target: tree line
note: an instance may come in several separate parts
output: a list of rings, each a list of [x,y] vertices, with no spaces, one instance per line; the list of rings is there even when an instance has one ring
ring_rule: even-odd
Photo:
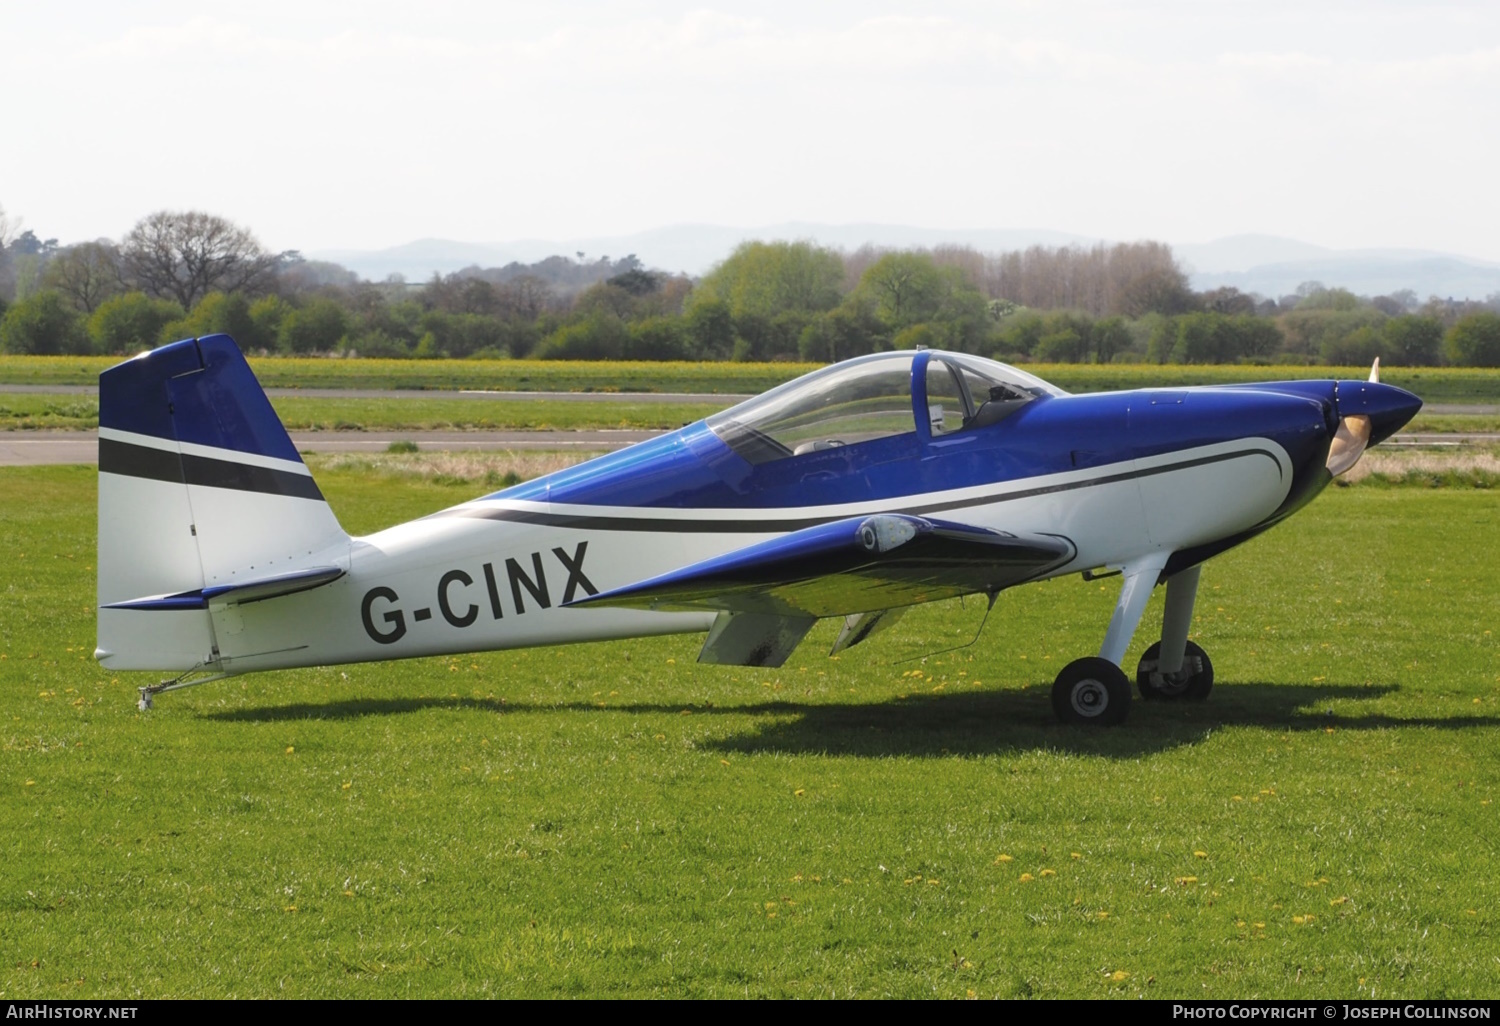
[[[464,270],[420,283],[365,281],[338,265],[267,251],[244,227],[205,213],[160,211],[143,218],[120,241],[103,239],[64,247],[23,230],[0,211],[0,350],[17,353],[125,355],[180,338],[225,331],[251,352],[354,357],[833,361],[871,352],[924,345],[992,356],[1011,362],[1310,363],[1500,366],[1500,293],[1483,303],[1417,297],[1409,291],[1370,298],[1310,281],[1290,295],[1272,298],[1222,288],[1196,293],[1167,245],[1156,242],[1029,249],[989,255],[965,246],[843,252],[808,242],[746,242],[700,279],[646,268],[633,254],[619,259],[554,256],[534,264]]]

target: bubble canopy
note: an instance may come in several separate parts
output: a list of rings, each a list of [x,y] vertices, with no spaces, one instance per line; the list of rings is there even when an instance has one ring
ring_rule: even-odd
[[[949,434],[993,424],[1036,399],[1067,394],[1045,381],[1009,365],[971,355],[922,350],[874,354],[834,364],[787,383],[706,419],[711,430],[751,463],[762,463],[919,430],[917,403],[927,405],[922,422],[930,434]]]

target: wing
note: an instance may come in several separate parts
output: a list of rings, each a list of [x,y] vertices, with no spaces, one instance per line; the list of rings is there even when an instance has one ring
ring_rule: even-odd
[[[572,602],[571,606],[613,606],[666,611],[716,611],[722,614],[711,633],[700,660],[748,665],[779,665],[819,617],[857,617],[869,626],[851,638],[840,637],[841,649],[871,634],[880,612],[965,594],[995,592],[1039,576],[1073,559],[1076,549],[1068,539],[1051,535],[1020,535],[902,514],[882,514],[841,520],[794,532],[647,580]]]

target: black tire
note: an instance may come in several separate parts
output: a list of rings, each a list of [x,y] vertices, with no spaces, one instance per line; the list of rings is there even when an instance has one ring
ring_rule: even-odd
[[[1066,666],[1057,677],[1052,690],[1052,704],[1056,714],[1063,723],[1107,726],[1120,724],[1126,719],[1131,701],[1131,691],[1128,678],[1121,669],[1104,658],[1086,657],[1074,661]]]
[[[1214,678],[1213,666],[1206,652],[1194,642],[1187,641],[1183,669],[1192,671],[1189,676],[1172,682],[1153,682],[1152,675],[1156,668],[1159,657],[1160,641],[1146,649],[1137,668],[1136,682],[1142,698],[1148,700],[1178,700],[1201,701],[1207,698],[1213,686]]]

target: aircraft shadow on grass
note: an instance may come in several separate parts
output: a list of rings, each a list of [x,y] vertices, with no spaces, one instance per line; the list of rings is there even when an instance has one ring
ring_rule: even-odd
[[[691,714],[763,719],[741,732],[700,742],[707,749],[743,753],[812,753],[874,758],[896,756],[935,757],[991,754],[1040,749],[1127,758],[1196,743],[1218,728],[1246,726],[1285,732],[1423,727],[1452,730],[1500,727],[1498,716],[1409,717],[1331,710],[1330,702],[1353,700],[1368,702],[1399,691],[1398,685],[1296,685],[1249,683],[1219,685],[1207,703],[1136,702],[1129,723],[1120,729],[1089,731],[1057,724],[1045,685],[1022,690],[928,693],[878,702],[811,703],[788,700],[729,704],[631,703],[601,705],[589,702],[537,703],[456,697],[364,698],[325,704],[302,703],[204,714],[207,719],[231,722],[269,722],[303,720],[343,720],[408,714],[431,710],[482,711],[505,715],[574,712],[587,717]]]

